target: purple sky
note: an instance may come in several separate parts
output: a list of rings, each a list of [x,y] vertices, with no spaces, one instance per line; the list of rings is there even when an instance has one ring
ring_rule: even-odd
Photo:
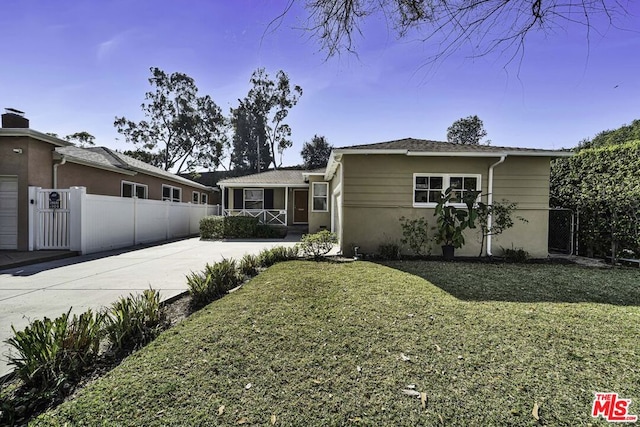
[[[600,33],[592,32],[587,45],[584,28],[577,26],[529,38],[523,60],[504,67],[508,58],[495,54],[478,59],[469,59],[470,51],[461,50],[432,69],[421,67],[434,50],[431,44],[398,39],[381,19],[374,19],[364,27],[364,39],[357,39],[358,57],[348,54],[327,60],[316,41],[299,29],[307,15],[299,6],[294,7],[276,31],[265,33],[268,23],[282,12],[287,2],[243,0],[217,1],[116,0],[99,2],[26,0],[3,3],[0,18],[2,37],[0,44],[0,107],[12,107],[25,111],[33,129],[65,135],[85,130],[97,137],[97,144],[118,149],[130,148],[112,126],[115,115],[137,120],[144,118],[139,107],[148,88],[149,67],[156,66],[167,72],[181,71],[194,78],[201,94],[209,94],[226,114],[249,90],[249,76],[258,67],[265,67],[271,76],[282,68],[305,92],[290,114],[294,146],[285,152],[284,165],[300,163],[299,149],[315,134],[323,135],[335,146],[370,143],[407,137],[446,140],[446,128],[459,118],[476,114],[483,120],[493,145],[518,146],[555,149],[574,146],[582,139],[640,118],[640,31],[640,10],[640,6],[632,2],[627,6],[632,15],[616,22],[622,29],[601,25]]]

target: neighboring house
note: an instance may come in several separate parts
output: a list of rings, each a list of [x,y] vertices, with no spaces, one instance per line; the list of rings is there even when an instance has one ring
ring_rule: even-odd
[[[216,203],[219,199],[219,190],[197,183],[104,147],[79,148],[64,140],[30,129],[28,120],[15,110],[8,110],[2,117],[2,127],[0,131],[0,249],[29,250],[29,205],[35,202],[29,199],[28,187],[37,187],[52,189],[62,189],[77,186],[86,187],[87,194],[141,198],[200,204]]]
[[[230,190],[223,206],[225,215],[253,215],[268,223],[307,224],[310,233],[326,228],[338,233],[342,253],[352,255],[356,245],[362,253],[375,253],[381,243],[399,242],[402,237],[399,217],[426,218],[430,226],[435,226],[434,210],[438,195],[451,185],[461,194],[470,189],[482,191],[483,202],[505,201],[518,203],[517,215],[529,222],[515,221],[514,227],[495,237],[487,239],[487,252],[499,254],[501,248],[523,248],[535,257],[547,257],[550,162],[552,158],[572,155],[567,152],[550,150],[455,144],[409,138],[400,140],[333,149],[325,171],[275,171],[219,181],[221,188]],[[477,231],[470,228],[466,233],[466,244],[455,253],[462,255],[478,255],[480,247]],[[439,253],[434,244],[433,254]]]

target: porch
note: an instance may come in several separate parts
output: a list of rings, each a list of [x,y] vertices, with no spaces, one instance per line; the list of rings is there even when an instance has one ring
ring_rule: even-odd
[[[308,225],[309,201],[308,187],[296,186],[272,186],[260,188],[252,186],[246,187],[224,188],[224,202],[222,210],[224,216],[248,216],[257,218],[260,223],[270,225],[291,227],[299,225],[304,226]]]

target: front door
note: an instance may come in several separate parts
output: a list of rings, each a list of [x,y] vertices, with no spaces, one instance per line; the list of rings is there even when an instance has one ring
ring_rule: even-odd
[[[306,223],[308,222],[308,190],[293,190],[294,198],[294,206],[293,223],[297,224]]]

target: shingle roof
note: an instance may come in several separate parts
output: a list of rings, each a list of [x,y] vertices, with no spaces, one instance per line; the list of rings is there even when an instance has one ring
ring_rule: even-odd
[[[225,179],[218,182],[219,185],[227,186],[235,184],[276,185],[302,185],[306,184],[303,174],[308,173],[324,173],[325,168],[313,170],[312,171],[300,170],[287,170],[283,169],[275,170],[271,170],[260,173],[238,177]]]
[[[75,146],[70,146],[66,147],[57,147],[54,151],[69,158],[77,160],[87,164],[110,169],[120,170],[123,172],[138,172],[166,179],[167,180],[201,188],[206,187],[196,182],[148,164],[132,157],[114,151],[105,147],[97,147],[83,148]]]
[[[427,140],[411,138],[405,138],[403,139],[369,144],[341,147],[336,150],[340,150],[403,150],[421,152],[464,153],[485,152],[489,153],[494,152],[502,152],[507,151],[512,152],[532,153],[552,153],[554,150],[513,147],[507,147],[483,145],[465,145],[439,141]]]

